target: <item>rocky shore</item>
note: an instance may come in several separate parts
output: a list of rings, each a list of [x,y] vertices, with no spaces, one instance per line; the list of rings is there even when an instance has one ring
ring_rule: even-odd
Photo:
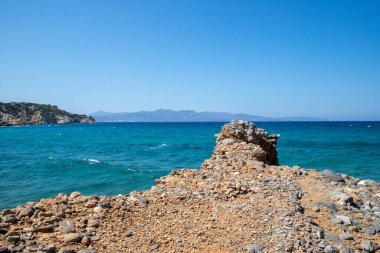
[[[379,250],[380,240],[380,187],[376,182],[369,180],[361,180],[342,174],[338,174],[328,170],[322,172],[278,165],[276,146],[278,135],[269,135],[263,130],[257,128],[254,124],[243,121],[234,121],[223,126],[221,133],[216,135],[217,143],[211,158],[204,162],[200,170],[190,169],[175,170],[169,175],[156,180],[156,185],[149,190],[111,197],[101,196],[84,196],[75,191],[69,195],[63,194],[36,202],[31,202],[10,210],[2,210],[0,217],[0,253],[11,252],[193,252],[322,252],[326,253],[339,252],[375,252]]]
[[[14,102],[10,103],[0,103],[0,126],[18,126],[22,125],[43,124],[55,124],[78,123],[91,123],[96,122],[94,118],[84,115],[74,114],[61,110],[57,106],[51,105],[31,103],[18,103]]]

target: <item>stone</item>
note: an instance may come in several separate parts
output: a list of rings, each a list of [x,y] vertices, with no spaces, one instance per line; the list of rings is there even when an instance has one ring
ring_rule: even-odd
[[[317,205],[323,207],[327,208],[333,211],[334,212],[338,212],[338,210],[335,204],[331,202],[317,202]]]
[[[324,252],[327,253],[338,253],[338,251],[330,245],[328,245],[324,248]]]
[[[8,248],[4,247],[0,247],[0,253],[9,253],[9,252]]]
[[[375,181],[371,180],[362,180],[358,182],[358,185],[363,186],[368,186],[377,185],[377,183]]]
[[[373,244],[370,240],[367,240],[363,241],[360,245],[360,247],[364,250],[371,252],[373,252],[375,248]]]
[[[61,221],[63,222],[59,222],[59,229],[62,234],[66,234],[75,232],[75,228],[74,223],[73,223],[70,221]]]
[[[335,190],[331,192],[332,197],[337,200],[340,205],[353,204],[353,198],[348,194],[342,191],[335,189]]]
[[[3,217],[2,218],[2,222],[5,223],[14,223],[18,220],[17,219],[14,215],[7,215]]]
[[[34,211],[34,209],[30,207],[27,207],[23,209],[19,212],[18,216],[19,215],[21,217],[29,217],[33,215]]]
[[[16,235],[11,235],[13,236],[8,236],[6,237],[6,241],[10,242],[11,243],[16,243],[20,240],[20,236]]]
[[[11,214],[13,214],[13,211],[9,209],[5,209],[1,212],[1,216],[5,216]]]
[[[146,199],[139,196],[135,194],[130,194],[131,201],[132,200],[136,202],[140,205],[144,207],[148,206],[149,201]]]
[[[72,249],[73,248],[64,247],[62,248],[57,252],[60,253],[76,253],[76,250]]]
[[[56,247],[54,246],[46,246],[48,247],[44,247],[42,250],[43,252],[50,253],[55,253],[56,251]]]
[[[370,228],[369,226],[368,232],[369,234],[374,235],[380,232],[380,226],[371,226]]]
[[[50,233],[54,231],[54,227],[56,226],[53,225],[49,225],[45,226],[42,226],[37,228],[37,232],[48,233]]]
[[[133,235],[133,232],[130,230],[129,229],[126,233],[126,236],[129,237]]]
[[[103,212],[103,208],[101,206],[97,206],[92,210],[96,213],[98,213],[98,214]]]
[[[81,244],[86,245],[84,246],[89,246],[91,243],[91,238],[87,236],[84,236],[82,240],[81,239]]]
[[[339,218],[336,218],[336,217],[331,220],[334,224],[343,224],[343,220]]]
[[[344,240],[353,240],[353,238],[351,234],[347,233],[340,233],[339,235],[339,239]]]
[[[328,169],[325,170],[320,173],[323,175],[331,181],[340,182],[345,182],[344,178],[341,175],[334,172]]]
[[[64,237],[64,242],[80,242],[82,238],[80,234],[78,233],[67,233],[69,234],[65,234]]]
[[[343,223],[347,225],[351,225],[352,224],[350,218],[346,216],[340,215],[335,215],[336,217],[337,218],[343,221]]]
[[[88,228],[89,227],[93,227],[95,228],[99,227],[100,224],[98,220],[96,219],[89,219],[87,223]]]
[[[76,198],[80,196],[82,194],[80,192],[76,191],[77,192],[72,192],[69,197],[70,200],[71,198],[71,200]]]
[[[344,253],[353,253],[355,252],[346,245],[342,243],[339,245],[339,249]]]
[[[250,253],[261,253],[263,248],[261,245],[257,244],[251,244],[247,245],[247,252]]]
[[[230,138],[229,138],[222,140],[222,144],[225,145],[230,145],[235,143],[235,140]]]
[[[98,251],[96,250],[92,250],[87,248],[85,249],[80,250],[76,253],[98,253]]]
[[[36,245],[36,241],[34,240],[25,240],[25,245],[27,246],[31,246]]]
[[[9,247],[9,252],[11,253],[24,252],[23,247],[21,246],[15,246],[10,248]]]
[[[159,248],[159,244],[155,242],[154,241],[151,245],[150,250],[152,251]]]
[[[246,163],[246,167],[249,169],[264,168],[265,166],[265,165],[262,161],[252,160],[248,160]]]

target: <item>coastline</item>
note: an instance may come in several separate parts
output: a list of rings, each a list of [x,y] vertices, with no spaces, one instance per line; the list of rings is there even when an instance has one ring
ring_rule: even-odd
[[[298,167],[277,166],[276,136],[270,136],[246,121],[226,123],[221,133],[217,135],[217,144],[211,158],[203,163],[201,170],[177,170],[165,177],[158,179],[151,190],[113,197],[93,196],[82,196],[76,192],[68,196],[63,194],[36,202],[23,205],[11,210],[5,210],[1,213],[0,238],[0,245],[6,247],[1,252],[39,252],[96,252],[144,252],[148,251],[167,252],[335,252],[352,252],[358,250],[375,251],[380,243],[380,186],[372,180],[361,180],[327,171],[323,173]]]

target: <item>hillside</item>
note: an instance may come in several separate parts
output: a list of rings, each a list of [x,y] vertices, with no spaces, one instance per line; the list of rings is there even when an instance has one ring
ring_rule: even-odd
[[[94,118],[85,115],[73,114],[60,109],[57,106],[44,104],[28,103],[21,102],[19,103],[14,102],[8,103],[0,103],[0,126],[17,126],[21,125],[44,124],[55,124],[78,123],[91,123],[96,122]]]
[[[258,116],[240,113],[241,114],[234,114],[223,112],[196,112],[192,110],[183,110],[177,111],[160,109],[153,111],[148,111],[116,113],[104,112],[101,111],[90,114],[93,117],[99,122],[226,122],[238,119],[250,121],[320,121],[325,121],[326,119],[307,117],[279,117],[275,118],[265,117]]]

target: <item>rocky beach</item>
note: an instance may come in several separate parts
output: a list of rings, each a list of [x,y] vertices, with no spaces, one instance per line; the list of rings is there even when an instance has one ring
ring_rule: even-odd
[[[276,145],[279,135],[271,135],[251,123],[244,121],[233,121],[224,125],[220,133],[216,134],[216,146],[211,157],[202,164],[201,169],[182,169],[174,171],[169,175],[156,180],[156,184],[150,190],[115,196],[84,196],[75,191],[69,195],[64,194],[34,202],[30,202],[12,209],[1,210],[0,219],[0,253],[13,252],[194,252],[361,252],[375,252],[379,250],[380,240],[380,185],[371,180],[362,180],[328,170],[321,171],[278,165]]]

